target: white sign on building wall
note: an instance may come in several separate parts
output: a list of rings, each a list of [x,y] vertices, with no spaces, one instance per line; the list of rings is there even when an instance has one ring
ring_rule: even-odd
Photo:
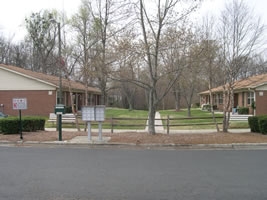
[[[13,98],[12,103],[14,111],[15,110],[26,110],[27,108],[27,99],[25,98]]]

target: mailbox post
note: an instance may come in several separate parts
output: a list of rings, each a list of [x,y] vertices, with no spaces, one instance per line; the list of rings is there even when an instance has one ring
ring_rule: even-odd
[[[95,108],[92,106],[85,106],[83,107],[82,108],[82,120],[87,122],[88,134],[88,141],[91,141],[91,121],[95,121]]]
[[[82,120],[87,122],[88,124],[88,140],[91,141],[91,121],[97,121],[99,124],[99,141],[102,141],[102,123],[105,119],[105,106],[100,105],[98,106],[86,106],[82,107]]]
[[[58,120],[58,127],[59,135],[58,140],[61,141],[62,141],[62,114],[65,114],[65,106],[62,104],[57,104],[55,107],[55,114],[57,114],[58,118],[57,116]]]
[[[95,109],[95,121],[98,121],[98,125],[99,141],[102,141],[102,123],[105,119],[105,106],[99,105],[100,106],[96,106]]]

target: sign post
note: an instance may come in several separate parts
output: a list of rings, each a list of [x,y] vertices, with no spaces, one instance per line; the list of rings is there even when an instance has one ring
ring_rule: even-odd
[[[23,139],[22,130],[22,123],[21,110],[26,110],[27,108],[27,99],[25,98],[13,98],[12,103],[13,106],[13,110],[19,110],[19,129],[20,137],[21,141]]]

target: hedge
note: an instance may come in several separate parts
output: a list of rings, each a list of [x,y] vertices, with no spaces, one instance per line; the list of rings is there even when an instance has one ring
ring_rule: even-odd
[[[248,123],[251,130],[251,132],[256,132],[256,133],[260,132],[259,127],[258,121],[258,117],[256,116],[252,116],[248,117]]]
[[[19,119],[17,118],[5,118],[0,120],[1,132],[8,134],[14,134],[19,133]]]
[[[23,117],[22,120],[22,131],[28,132],[32,132],[40,130],[44,130],[45,126],[45,118],[39,117]],[[0,132],[2,132],[6,134],[14,134],[19,133],[19,129],[20,123],[19,119],[14,117],[9,117],[0,120]]]
[[[259,116],[258,122],[260,133],[265,134],[267,134],[267,116],[261,116],[260,118]]]
[[[238,110],[238,114],[242,114],[240,115],[245,114],[249,114],[249,108],[247,107],[239,107]]]
[[[256,132],[264,134],[267,134],[267,115],[264,115],[260,116],[250,116],[248,119],[249,126],[251,130],[251,132]]]

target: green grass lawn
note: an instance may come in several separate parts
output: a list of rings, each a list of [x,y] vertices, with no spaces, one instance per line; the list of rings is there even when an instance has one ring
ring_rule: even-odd
[[[205,124],[210,123],[213,123],[212,114],[211,112],[207,111],[202,111],[202,110],[198,108],[193,108],[195,109],[191,109],[191,116],[189,119],[187,116],[187,109],[182,109],[179,111],[172,110],[168,110],[160,111],[161,117],[163,121],[165,128],[167,127],[167,121],[168,115],[170,119],[169,124],[173,126],[169,128],[175,130],[180,129],[184,129],[182,130],[189,129],[212,129],[216,128],[215,124],[208,125]],[[230,124],[230,128],[248,128],[248,122],[238,121],[231,121]],[[222,123],[223,119],[221,118],[216,118],[217,123],[219,124],[219,128],[222,128]],[[223,114],[215,112],[215,117],[223,117]],[[207,117],[211,117],[207,119],[193,119],[196,118],[203,118]],[[198,125],[200,124],[204,124],[206,125]],[[190,124],[195,124],[193,125]]]
[[[133,110],[114,108],[107,108],[105,113],[106,119],[106,121],[104,127],[107,128],[111,128],[111,122],[112,120],[114,130],[115,129],[131,129],[140,130],[145,129],[147,119],[148,115],[148,111],[140,110]]]
[[[141,130],[145,129],[146,124],[148,116],[148,111],[140,110],[133,110],[131,111],[127,109],[113,108],[106,108],[105,113],[105,120],[102,125],[103,129],[111,129],[111,123],[113,123],[113,129]],[[212,117],[211,113],[207,111],[203,111],[199,109],[191,109],[191,119],[187,119],[187,109],[183,109],[179,111],[169,110],[159,111],[164,125],[166,130],[167,118],[168,115],[170,119],[175,119],[170,121],[170,125],[180,125],[178,126],[172,126],[170,129],[176,130],[181,129],[181,130],[190,129],[215,129],[215,124],[209,125],[187,125],[190,124],[209,123],[213,123],[213,119],[192,119],[195,118],[208,117]],[[248,122],[230,122],[230,128],[248,128]],[[75,128],[75,124],[62,124],[63,128]],[[46,122],[46,127],[56,127],[56,125],[51,123]],[[85,122],[79,119],[80,128],[83,129]],[[91,122],[93,128],[98,128],[98,122]],[[222,118],[218,118],[220,119],[216,119],[218,123],[222,123]],[[222,117],[222,114],[216,113],[215,116],[218,117]],[[181,126],[181,124],[188,124],[185,126]],[[222,129],[222,124],[218,126]],[[184,117],[186,119],[180,119]]]
[[[111,129],[111,124],[113,121],[113,128],[116,129],[127,129],[140,130],[145,129],[148,113],[148,111],[140,110],[133,110],[131,111],[127,109],[113,108],[106,108],[105,111],[105,120],[102,124],[103,129]],[[63,122],[62,127],[65,128],[76,128],[75,124],[64,124]],[[49,122],[46,122],[46,127],[56,127],[55,123],[53,124]],[[85,122],[83,122],[80,118],[79,120],[80,128],[83,129],[84,127]],[[98,122],[91,122],[92,128],[98,128]]]
[[[166,118],[168,114],[170,117],[171,118],[187,118],[187,109],[182,109],[178,111],[172,110],[167,110],[159,111],[161,115],[161,117],[165,117]],[[207,111],[204,111],[198,108],[192,108],[191,111],[191,117],[210,117],[212,116],[211,112]],[[219,117],[223,116],[223,115],[219,113],[215,113],[215,116],[219,116]]]
[[[105,113],[105,117],[108,118],[114,117],[115,118],[147,118],[148,114],[148,111],[140,110],[131,110],[131,111],[127,109],[113,108],[106,108]]]

